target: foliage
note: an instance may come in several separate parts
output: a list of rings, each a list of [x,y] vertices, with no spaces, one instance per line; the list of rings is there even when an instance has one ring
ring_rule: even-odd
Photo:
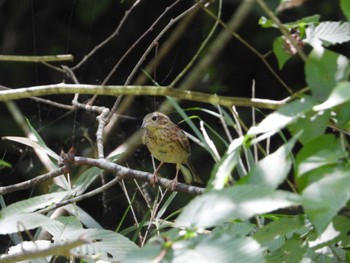
[[[349,217],[350,185],[349,146],[347,138],[350,127],[350,73],[349,58],[328,47],[350,41],[350,27],[348,22],[320,22],[321,16],[317,15],[282,24],[294,42],[282,35],[275,40],[272,47],[281,70],[290,58],[301,53],[305,55],[304,68],[307,89],[290,96],[284,105],[244,132],[237,112],[231,108],[229,113],[218,106],[218,112],[202,110],[221,121],[221,127],[201,121],[199,130],[192,120],[201,118],[193,114],[189,118],[187,113],[198,109],[183,110],[173,98],[167,98],[190,125],[197,137],[197,141],[216,163],[212,168],[205,191],[173,214],[165,215],[177,194],[168,195],[160,189],[154,203],[147,203],[148,209],[141,221],[129,228],[119,232],[105,229],[77,204],[64,202],[86,194],[103,172],[102,164],[110,165],[120,157],[95,159],[98,165],[77,172],[78,176],[70,182],[68,175],[72,170],[66,171],[60,177],[63,184],[52,187],[48,193],[32,197],[6,206],[1,198],[0,225],[0,235],[10,235],[13,245],[3,258],[28,252],[42,251],[83,238],[86,242],[75,247],[64,248],[59,254],[41,256],[36,262],[53,259],[53,255],[80,258],[85,262],[94,262],[100,260],[104,262],[314,262],[346,262],[350,260],[350,221]],[[28,122],[28,128],[35,137],[30,139],[12,136],[3,137],[8,140],[26,145],[52,158],[52,169],[58,169],[57,161],[64,160],[48,147],[35,129]],[[273,18],[260,18],[259,24],[266,30],[280,27]],[[60,202],[65,204],[64,208],[70,215],[54,217],[52,212]],[[127,186],[119,179],[130,205],[125,212],[134,211],[134,197],[129,198]],[[348,2],[343,0],[340,6],[349,19]],[[277,138],[279,143],[273,152],[267,142]],[[21,241],[18,233],[28,233],[32,241]],[[225,152],[220,156],[218,152],[218,141],[224,142]],[[47,240],[36,239],[44,232],[50,236]],[[229,138],[232,130],[236,131],[238,138]],[[222,128],[226,131],[226,137],[217,131]],[[11,167],[7,162],[1,161],[0,165]],[[137,243],[141,248],[134,243],[137,238],[143,239]],[[104,3],[98,10],[106,8]],[[142,194],[141,187],[136,185]],[[309,52],[304,48],[307,44]]]

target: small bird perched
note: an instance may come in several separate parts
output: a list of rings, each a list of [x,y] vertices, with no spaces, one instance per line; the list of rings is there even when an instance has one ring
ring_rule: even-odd
[[[178,181],[178,175],[180,168],[184,176],[186,183],[190,183],[193,181],[198,183],[202,183],[202,181],[198,176],[190,163],[189,164],[188,158],[190,154],[190,145],[188,139],[183,130],[171,121],[168,116],[160,112],[154,112],[148,114],[144,117],[143,122],[141,127],[146,129],[142,139],[143,144],[145,144],[152,155],[154,157],[161,162],[154,172],[151,182],[154,185],[157,181],[160,168],[165,163],[172,163],[176,164],[176,173],[175,178],[172,180],[171,187],[173,191]],[[187,165],[188,169],[183,165]]]

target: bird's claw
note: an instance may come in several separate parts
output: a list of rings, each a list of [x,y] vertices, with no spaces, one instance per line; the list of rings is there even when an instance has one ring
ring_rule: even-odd
[[[153,174],[153,175],[150,180],[150,183],[154,188],[155,186],[158,182],[158,174]]]
[[[178,183],[177,179],[173,179],[170,183],[171,189],[173,191],[175,191],[175,189]]]

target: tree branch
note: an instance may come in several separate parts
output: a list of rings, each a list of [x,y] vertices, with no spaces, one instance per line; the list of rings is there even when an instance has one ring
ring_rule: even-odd
[[[107,85],[107,86],[83,84],[69,84],[62,83],[56,84],[39,86],[0,91],[0,101],[11,100],[15,100],[33,97],[34,96],[52,95],[61,94],[73,94],[77,93],[82,94],[93,94],[113,96],[126,95],[131,95],[138,96],[142,95],[157,96],[168,96],[179,99],[210,103],[210,104],[219,105],[227,107],[237,106],[261,108],[275,110],[286,103],[286,101],[279,101],[264,99],[220,96],[215,94],[210,94],[199,92],[176,89],[168,87],[154,86],[129,86]]]

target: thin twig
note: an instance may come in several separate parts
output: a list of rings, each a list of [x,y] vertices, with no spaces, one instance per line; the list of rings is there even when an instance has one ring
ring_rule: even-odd
[[[270,17],[277,26],[280,31],[290,42],[297,51],[297,52],[301,59],[305,62],[307,61],[307,57],[305,53],[303,51],[301,47],[297,44],[296,40],[292,37],[290,33],[287,29],[281,22],[271,9],[269,8],[263,0],[256,0],[265,13]]]
[[[26,189],[30,188],[36,184],[44,182],[60,175],[64,174],[65,167],[61,167],[48,173],[41,175],[29,180],[19,183],[7,186],[0,187],[0,195],[2,195],[17,191]]]
[[[100,49],[113,39],[115,37],[119,34],[121,27],[123,26],[129,15],[134,9],[141,1],[139,0],[137,0],[132,6],[129,10],[125,11],[125,13],[123,17],[115,31],[108,37],[98,45],[94,47],[94,49],[90,51],[90,53],[85,56],[77,65],[71,68],[73,71],[79,68],[80,67],[91,57]]]
[[[213,13],[208,9],[206,7],[202,6],[203,10],[210,16],[214,19],[218,21],[229,33],[243,44],[256,55],[259,57],[268,69],[273,75],[282,85],[288,92],[290,94],[294,93],[293,92],[291,88],[290,88],[275,71],[271,66],[266,59],[264,55],[263,55],[251,45],[246,41],[231,28],[230,25],[225,23]],[[256,1],[248,0],[250,1],[245,1],[248,2],[252,2]]]

